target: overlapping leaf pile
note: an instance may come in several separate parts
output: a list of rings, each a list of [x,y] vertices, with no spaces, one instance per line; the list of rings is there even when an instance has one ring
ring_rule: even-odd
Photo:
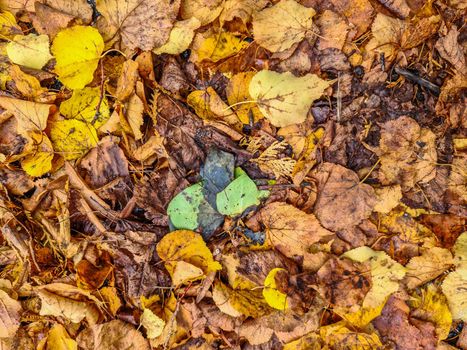
[[[455,0],[39,0],[0,0],[0,349],[317,349],[467,349],[467,205],[467,148],[465,94],[467,88],[465,2]]]

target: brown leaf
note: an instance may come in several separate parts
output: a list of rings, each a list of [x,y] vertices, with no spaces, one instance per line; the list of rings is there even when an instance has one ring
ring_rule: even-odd
[[[394,16],[401,19],[405,19],[410,14],[410,9],[407,4],[406,0],[369,0],[375,9],[379,12],[384,14],[388,16]]]
[[[312,214],[308,214],[288,204],[284,203],[275,202],[265,206],[260,212],[260,217],[262,222],[266,228],[267,239],[270,244],[283,254],[289,258],[303,260],[303,266],[308,269],[316,270],[322,265],[326,258],[326,254],[321,250],[325,249],[319,245],[324,244],[333,238],[333,233],[327,230],[320,225],[316,217]],[[313,248],[311,247],[315,247],[313,254]]]
[[[334,231],[347,229],[358,224],[364,219],[368,218],[376,202],[376,197],[373,188],[367,184],[360,183],[358,176],[352,171],[342,166],[330,163],[323,163],[317,170],[314,175],[318,182],[318,195],[314,211],[315,214],[323,226]]]
[[[21,304],[16,300],[10,297],[4,290],[0,289],[0,338],[6,338],[13,337],[19,327],[20,323],[20,318],[22,310]]]
[[[132,349],[145,350],[150,348],[147,340],[136,330],[129,324],[118,320],[117,320],[113,320],[109,322],[93,326],[82,331],[76,339],[80,348],[87,350],[111,350]]]
[[[102,16],[99,23],[101,33],[106,41],[115,42],[116,39],[120,38],[124,46],[130,49],[134,49],[139,48],[146,51],[152,50],[155,47],[162,46],[168,39],[179,9],[180,4],[180,0],[175,1],[163,0],[155,2],[150,0],[126,0],[122,2],[121,0],[101,0],[97,2],[97,8]]]
[[[321,14],[316,23],[320,29],[320,37],[317,46],[319,50],[323,50],[327,48],[334,48],[342,50],[344,44],[346,40],[347,34],[350,29],[350,27],[345,19],[339,15],[332,11],[326,10]]]
[[[467,74],[467,70],[466,61],[465,55],[461,46],[458,41],[459,32],[454,24],[449,31],[446,36],[440,37],[436,43],[435,46],[442,58],[446,60],[453,65],[453,66],[459,73],[463,74]]]
[[[134,91],[136,82],[139,76],[138,71],[138,63],[132,60],[128,60],[123,63],[121,75],[118,79],[116,92],[115,93],[115,97],[122,102],[126,101],[130,97]]]

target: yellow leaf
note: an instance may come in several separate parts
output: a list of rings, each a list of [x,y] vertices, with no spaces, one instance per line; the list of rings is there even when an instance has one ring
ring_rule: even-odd
[[[265,299],[269,306],[280,310],[284,310],[288,308],[287,295],[278,290],[277,287],[275,277],[279,271],[287,271],[282,268],[273,268],[268,274],[264,282],[264,287],[262,292]]]
[[[208,60],[213,62],[217,62],[225,58],[235,55],[241,50],[249,45],[248,43],[235,36],[235,35],[229,32],[225,32],[217,33],[207,32],[207,34],[197,34],[193,44],[193,59],[197,62],[201,62],[204,60]]]
[[[49,39],[47,35],[42,35],[30,34],[26,36],[18,35],[14,37],[13,41],[9,42],[6,48],[9,59],[16,64],[35,69],[41,69],[52,57],[49,51]]]
[[[413,289],[437,277],[452,266],[453,260],[451,252],[447,249],[436,247],[427,248],[422,250],[422,254],[411,259],[406,266],[407,272],[405,279],[408,288]]]
[[[380,315],[387,301],[383,301],[379,306],[366,308],[358,307],[358,310],[354,312],[350,312],[343,308],[338,307],[334,307],[333,311],[338,315],[344,319],[348,324],[358,328],[364,328],[374,319]]]
[[[166,324],[164,320],[160,318],[156,315],[149,309],[145,308],[141,317],[141,324],[146,330],[147,334],[147,338],[151,339],[159,337],[162,333]]]
[[[86,87],[79,90],[74,90],[71,98],[61,103],[60,108],[60,113],[68,119],[74,119],[91,124],[96,128],[98,128],[102,125],[109,119],[110,115],[107,99],[105,96],[101,96],[101,91],[100,87]]]
[[[50,113],[54,108],[53,105],[43,104],[6,97],[0,95],[0,106],[15,116],[17,123],[17,132],[20,134],[25,134],[29,131],[40,131],[44,130],[47,124],[47,120]]]
[[[34,99],[43,93],[47,92],[46,88],[41,87],[39,80],[35,77],[24,72],[16,65],[11,65],[8,70],[10,79],[14,81],[16,89],[26,98],[35,100]]]
[[[467,267],[462,267],[464,268],[459,268],[449,274],[444,280],[442,286],[442,290],[448,301],[450,311],[453,319],[460,319],[467,322]]]
[[[313,102],[321,96],[330,83],[321,79],[317,76],[313,74],[308,74],[302,77],[295,77],[291,72],[280,73],[264,70],[255,74],[250,83],[249,88],[249,93],[256,101],[262,114],[275,126],[281,127],[304,122],[307,116],[309,109]]]
[[[271,7],[265,9],[253,15],[253,32],[255,40],[259,45],[273,52],[283,51],[291,47],[305,38],[314,36],[312,18],[316,13],[314,9],[305,7],[301,5],[294,0],[284,0]]]
[[[130,97],[126,105],[126,115],[128,123],[134,136],[136,140],[140,140],[143,136],[141,131],[141,127],[144,121],[143,119],[144,107],[143,101],[142,101],[135,92]]]
[[[157,54],[161,54],[165,53],[174,55],[179,54],[188,49],[194,37],[194,31],[201,26],[201,22],[195,17],[193,17],[188,19],[181,21],[176,22],[170,33],[169,40],[163,45],[153,50],[153,52]]]
[[[16,21],[15,16],[10,12],[6,11],[2,11],[0,14],[0,35],[1,35],[5,38],[11,38],[15,36],[13,35],[21,34],[22,32]]]
[[[264,300],[260,290],[234,290],[219,281],[220,282],[215,283],[213,289],[213,299],[218,308],[224,313],[233,317],[238,317],[243,315],[255,318],[260,317],[268,313],[272,310]]]
[[[68,120],[64,120],[54,121],[51,125],[50,137],[55,150],[63,156],[66,160],[70,160],[78,158],[98,144],[98,138],[96,129],[91,125],[75,119],[70,119]]]
[[[196,90],[190,93],[187,98],[187,102],[195,111],[198,116],[205,120],[213,119],[222,120],[237,129],[241,129],[241,124],[235,113],[231,111],[225,103],[211,86],[204,90]]]
[[[227,100],[230,106],[235,110],[238,117],[243,124],[250,124],[250,113],[254,123],[263,118],[263,116],[257,106],[254,102],[246,103],[245,102],[253,100],[249,93],[248,88],[252,78],[255,74],[255,72],[242,72],[233,76],[228,83],[226,90]]]
[[[84,87],[93,80],[93,76],[104,48],[104,41],[98,31],[94,28],[86,26],[76,26],[62,30],[58,33],[53,42],[51,50],[56,60],[55,72],[57,73],[61,82],[70,89],[80,89]]]
[[[106,305],[106,306],[112,315],[115,316],[118,310],[122,305],[121,301],[117,294],[117,289],[114,287],[104,287],[99,290],[99,295],[104,301]]]
[[[206,274],[210,272],[216,271],[221,269],[221,265],[216,261],[214,260],[211,252],[204,241],[201,235],[192,231],[186,230],[178,230],[169,233],[162,238],[157,245],[156,249],[159,256],[164,262],[166,267],[173,279],[175,270],[176,270],[177,262],[183,261],[192,265],[202,270]]]
[[[199,20],[202,26],[209,24],[217,18],[221,12],[222,8],[223,0],[183,0],[181,4],[180,12],[183,19],[187,19],[195,17]]]
[[[65,328],[60,324],[55,324],[49,331],[47,338],[47,350],[77,350],[78,348],[76,341],[71,338],[68,334]]]
[[[380,349],[382,345],[381,341],[376,333],[365,333],[352,330],[346,327],[345,322],[342,321],[326,326],[320,328],[320,335],[324,342],[334,349],[359,350],[369,350]]]
[[[439,340],[447,339],[452,323],[452,317],[448,307],[446,297],[438,291],[438,289],[435,285],[431,284],[421,290],[421,295],[414,294],[410,300],[410,304],[413,309],[411,317],[433,323],[436,327],[436,333]]]
[[[315,333],[310,333],[298,339],[283,345],[283,350],[321,350],[322,348],[320,343],[319,340],[320,336]]]
[[[201,278],[204,274],[203,270],[191,264],[184,261],[177,261],[172,275],[172,283],[175,287],[185,283]]]
[[[457,268],[462,268],[467,267],[467,231],[459,235],[453,248],[454,252],[455,262]]]
[[[24,171],[29,175],[35,177],[39,177],[51,171],[52,167],[52,160],[54,156],[52,152],[38,152],[27,156],[21,161],[21,165]]]

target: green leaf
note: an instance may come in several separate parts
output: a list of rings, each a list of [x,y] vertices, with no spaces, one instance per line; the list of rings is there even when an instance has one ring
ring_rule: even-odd
[[[252,179],[250,179],[246,173],[241,174],[242,173],[236,169],[236,173],[241,175],[233,181],[222,191],[217,194],[216,202],[218,211],[222,214],[230,216],[235,216],[240,214],[250,207],[259,204],[261,200],[269,195],[269,191],[260,191]]]

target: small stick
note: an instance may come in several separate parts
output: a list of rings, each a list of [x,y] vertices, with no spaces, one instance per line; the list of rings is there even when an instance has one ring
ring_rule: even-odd
[[[427,80],[416,75],[407,70],[404,69],[396,66],[395,68],[395,72],[403,76],[407,79],[415,83],[428,89],[434,93],[434,94],[439,95],[440,91],[440,87],[436,85]]]

